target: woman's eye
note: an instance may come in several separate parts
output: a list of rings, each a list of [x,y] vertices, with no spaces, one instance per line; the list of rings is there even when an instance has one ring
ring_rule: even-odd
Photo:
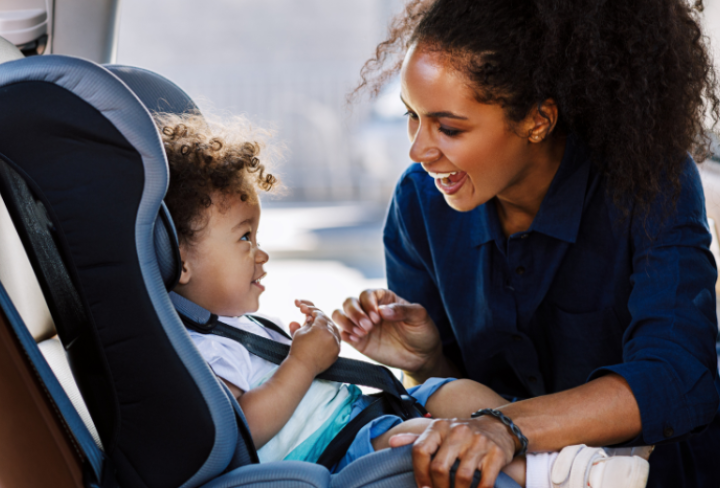
[[[414,112],[410,111],[408,111],[403,115],[415,120],[417,117],[417,116]]]
[[[448,128],[446,127],[440,126],[438,130],[442,133],[450,137],[456,136],[462,132],[461,130]]]

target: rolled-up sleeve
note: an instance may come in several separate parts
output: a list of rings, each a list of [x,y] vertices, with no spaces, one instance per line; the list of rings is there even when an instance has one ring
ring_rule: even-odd
[[[696,170],[693,166],[684,173],[683,187],[675,212],[670,214],[657,211],[654,219],[633,218],[631,226],[633,271],[630,280],[631,292],[628,306],[632,319],[623,336],[623,363],[597,369],[591,374],[590,380],[608,373],[616,373],[627,381],[638,403],[642,421],[642,434],[632,443],[651,444],[678,439],[700,431],[711,422],[717,411],[720,399],[716,386],[718,373],[715,341],[718,333],[716,311],[715,286],[717,275],[715,262],[709,250],[710,240],[701,188]],[[659,218],[660,215],[674,215],[669,218]]]

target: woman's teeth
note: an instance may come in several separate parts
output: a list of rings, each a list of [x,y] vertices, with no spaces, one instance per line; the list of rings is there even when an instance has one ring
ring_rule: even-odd
[[[448,178],[453,175],[455,175],[459,172],[441,173],[436,173],[428,172],[429,175],[434,179],[444,179]]]

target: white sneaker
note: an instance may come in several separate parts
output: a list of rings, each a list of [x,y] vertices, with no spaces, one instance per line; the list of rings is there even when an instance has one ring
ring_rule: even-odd
[[[551,473],[552,488],[646,488],[649,467],[648,461],[638,456],[628,456],[616,455],[610,458],[603,448],[588,448],[585,444],[565,447],[559,454],[553,465]]]

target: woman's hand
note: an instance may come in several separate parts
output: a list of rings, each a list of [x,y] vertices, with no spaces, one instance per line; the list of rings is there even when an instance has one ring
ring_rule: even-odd
[[[364,290],[358,298],[349,298],[344,301],[343,310],[335,310],[332,316],[340,328],[342,339],[370,358],[388,366],[400,368],[412,375],[423,376],[422,370],[433,370],[437,362],[443,357],[440,338],[436,327],[424,307],[418,304],[411,304],[391,291],[383,289]]]
[[[329,368],[338,358],[340,350],[340,333],[334,323],[320,309],[316,308],[312,302],[305,300],[296,300],[295,304],[306,317],[305,323],[301,326],[298,322],[293,322],[288,325],[293,338],[290,349],[289,357],[305,365],[313,377]]]
[[[492,488],[500,471],[512,461],[517,448],[516,440],[505,425],[491,417],[482,417],[477,419],[455,419],[451,420],[439,419],[432,422],[420,436],[412,434],[402,434],[392,437],[389,442],[391,447],[398,447],[414,442],[412,454],[415,479],[419,487],[450,488],[450,469],[458,458],[460,463],[455,475],[455,488],[469,488],[476,470],[481,471],[482,477],[478,488]]]

